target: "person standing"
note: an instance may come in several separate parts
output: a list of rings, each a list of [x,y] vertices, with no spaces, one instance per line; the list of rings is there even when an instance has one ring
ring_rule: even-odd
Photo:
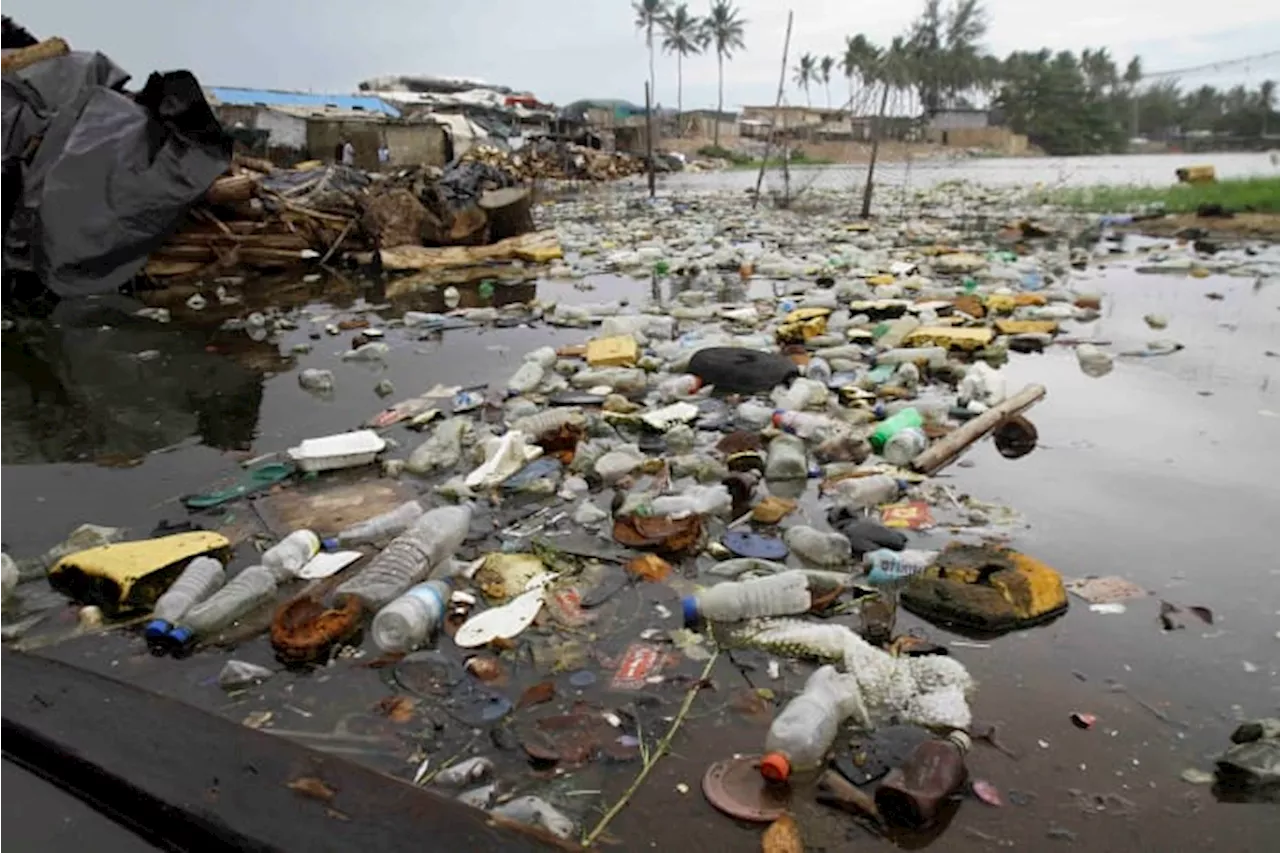
[[[341,161],[343,165],[354,167],[355,163],[355,149],[350,139],[344,139],[341,150]]]
[[[385,134],[381,140],[377,151],[377,155],[380,169],[387,169],[391,160],[391,152]]]

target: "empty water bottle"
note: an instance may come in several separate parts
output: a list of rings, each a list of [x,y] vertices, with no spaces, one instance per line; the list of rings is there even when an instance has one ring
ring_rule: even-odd
[[[921,348],[896,348],[879,353],[875,359],[876,365],[895,365],[908,362],[919,364],[924,364],[930,368],[939,368],[945,365],[947,361],[947,351],[942,347],[923,347]]]
[[[788,480],[799,480],[808,478],[808,467],[806,447],[803,440],[795,436],[783,434],[775,437],[769,444],[765,471],[766,479],[783,481]]]
[[[784,389],[780,387],[773,392],[773,400],[780,409],[796,411],[812,408],[820,408],[826,404],[830,393],[825,384],[811,379],[799,378],[794,380],[789,388]]]
[[[379,609],[427,577],[434,568],[444,563],[462,544],[470,527],[471,511],[469,505],[434,509],[422,515],[408,530],[398,536],[359,573],[335,589],[336,595],[352,595],[358,598],[371,610]]]
[[[332,371],[313,368],[309,368],[300,372],[298,378],[299,385],[306,390],[321,393],[333,392],[335,383]]]
[[[717,483],[709,486],[697,485],[689,487],[682,495],[664,495],[653,499],[650,504],[650,513],[655,516],[730,515],[733,502],[729,490],[725,485]]]
[[[552,408],[537,413],[517,418],[510,422],[511,430],[520,432],[534,439],[569,426],[586,426],[586,417],[580,408]]]
[[[829,363],[825,360],[821,358],[812,358],[807,366],[806,377],[814,381],[820,382],[826,386],[830,383],[833,372]]]
[[[838,481],[829,492],[837,506],[850,510],[856,510],[868,508],[895,500],[904,488],[904,483],[888,475],[878,474],[866,477],[851,477]]]
[[[899,431],[910,428],[920,428],[923,424],[923,419],[919,411],[913,407],[904,409],[893,415],[880,423],[870,437],[869,440],[873,450],[878,453],[882,453],[885,444]]]
[[[820,439],[843,430],[846,426],[836,419],[829,416],[815,413],[777,410],[773,415],[772,421],[775,427],[807,439]]]
[[[872,584],[888,584],[907,579],[921,573],[935,562],[938,555],[936,551],[906,549],[899,551],[882,548],[864,554],[862,560],[867,576],[867,581]]]
[[[749,401],[741,403],[736,412],[736,424],[743,429],[752,430],[760,430],[767,426],[771,421],[776,410],[774,407]]]
[[[372,626],[373,640],[380,650],[387,653],[406,653],[426,644],[441,623],[451,591],[448,582],[435,580],[416,585],[381,609],[375,617]]]
[[[537,361],[525,361],[515,373],[507,381],[507,390],[514,394],[522,394],[527,393],[537,388],[544,378],[546,368]]]
[[[702,386],[702,379],[697,376],[686,374],[667,377],[660,382],[657,389],[659,398],[664,401],[670,401],[684,399],[694,395]]]
[[[443,421],[435,427],[431,436],[427,439],[412,452],[404,467],[413,474],[426,474],[436,470],[448,469],[457,465],[461,459],[463,438],[471,429],[471,424],[466,418],[454,417]]]
[[[843,721],[863,707],[861,691],[855,674],[838,672],[833,666],[827,665],[816,670],[809,678],[802,693],[791,701],[772,722],[765,743],[765,753],[760,762],[760,773],[771,782],[787,781],[794,772],[814,770],[821,767]]]
[[[793,553],[812,563],[823,566],[838,566],[850,561],[851,548],[849,540],[840,533],[825,533],[809,526],[799,525],[787,529],[784,534],[784,540]]]
[[[245,568],[229,582],[206,600],[193,606],[179,621],[178,625],[169,632],[168,641],[174,648],[184,648],[198,638],[213,634],[273,599],[277,590],[277,582],[273,571],[259,565]]]
[[[906,466],[928,447],[928,438],[920,428],[910,427],[898,431],[885,443],[881,451],[881,456],[891,464],[899,466]]]
[[[195,605],[205,600],[222,586],[225,580],[225,569],[217,559],[201,556],[193,559],[169,588],[157,601],[153,610],[153,618],[145,626],[144,635],[147,642],[154,650],[163,651],[170,631],[179,620]]]
[[[324,541],[325,548],[331,551],[341,547],[384,541],[399,535],[416,521],[426,511],[417,500],[411,500],[394,509],[348,527],[338,533],[336,537]]]
[[[570,383],[574,388],[587,389],[598,386],[606,386],[623,393],[643,391],[648,386],[648,376],[644,370],[632,368],[610,367],[609,368],[587,369],[579,372],[570,378]]]
[[[1113,361],[1110,355],[1093,344],[1081,344],[1075,349],[1079,365],[1084,374],[1093,378],[1097,378],[1110,373],[1113,368]]]
[[[801,613],[809,609],[812,604],[807,575],[801,570],[791,570],[766,577],[743,581],[722,583],[682,599],[683,614],[687,623],[693,624],[701,620],[732,622],[753,618]]]
[[[277,582],[283,582],[297,576],[297,574],[320,550],[320,539],[313,531],[303,529],[294,531],[262,555],[261,564],[275,574]]]

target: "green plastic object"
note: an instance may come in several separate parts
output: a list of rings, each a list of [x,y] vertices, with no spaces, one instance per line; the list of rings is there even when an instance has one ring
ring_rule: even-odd
[[[670,269],[669,264],[666,260],[658,260],[654,266],[654,273],[660,276],[664,276],[668,274]]]
[[[880,453],[886,443],[898,432],[904,429],[922,427],[923,420],[918,410],[914,408],[907,408],[880,423],[869,439],[872,448],[876,453]]]
[[[236,484],[228,488],[195,495],[189,495],[182,498],[182,504],[191,509],[203,509],[215,507],[269,488],[293,475],[297,468],[291,463],[270,463],[246,472]]]
[[[495,291],[494,281],[486,279],[481,282],[478,288],[478,292],[481,298],[487,301],[492,299]]]
[[[963,287],[966,293],[972,293],[977,289],[977,281],[971,277],[967,277],[963,279]]]

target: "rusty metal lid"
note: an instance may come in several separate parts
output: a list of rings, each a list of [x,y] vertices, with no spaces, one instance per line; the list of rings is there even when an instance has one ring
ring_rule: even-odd
[[[790,786],[769,784],[760,774],[760,756],[745,756],[715,763],[707,770],[702,783],[703,792],[709,802],[719,810],[737,819],[764,823],[776,820],[787,811],[790,798]]]

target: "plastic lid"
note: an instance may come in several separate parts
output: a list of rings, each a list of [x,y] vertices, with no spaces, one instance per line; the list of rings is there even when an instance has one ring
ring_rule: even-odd
[[[327,552],[336,552],[340,547],[340,541],[335,537],[321,539],[321,547]]]
[[[161,619],[156,619],[147,623],[144,628],[144,636],[147,641],[152,642],[162,641],[167,635],[172,627],[170,623]]]
[[[699,621],[700,615],[698,609],[696,598],[693,596],[685,596],[681,600],[683,616],[686,624],[695,624]]]
[[[960,749],[962,753],[967,753],[970,749],[972,745],[972,741],[966,732],[956,729],[948,734],[947,739],[953,743]]]
[[[175,626],[168,632],[168,636],[171,641],[179,646],[184,646],[194,640],[194,634],[191,629],[180,626]]]
[[[764,755],[760,760],[760,773],[767,780],[771,782],[784,782],[788,780],[791,772],[790,762],[784,754],[777,752],[772,752]]]

